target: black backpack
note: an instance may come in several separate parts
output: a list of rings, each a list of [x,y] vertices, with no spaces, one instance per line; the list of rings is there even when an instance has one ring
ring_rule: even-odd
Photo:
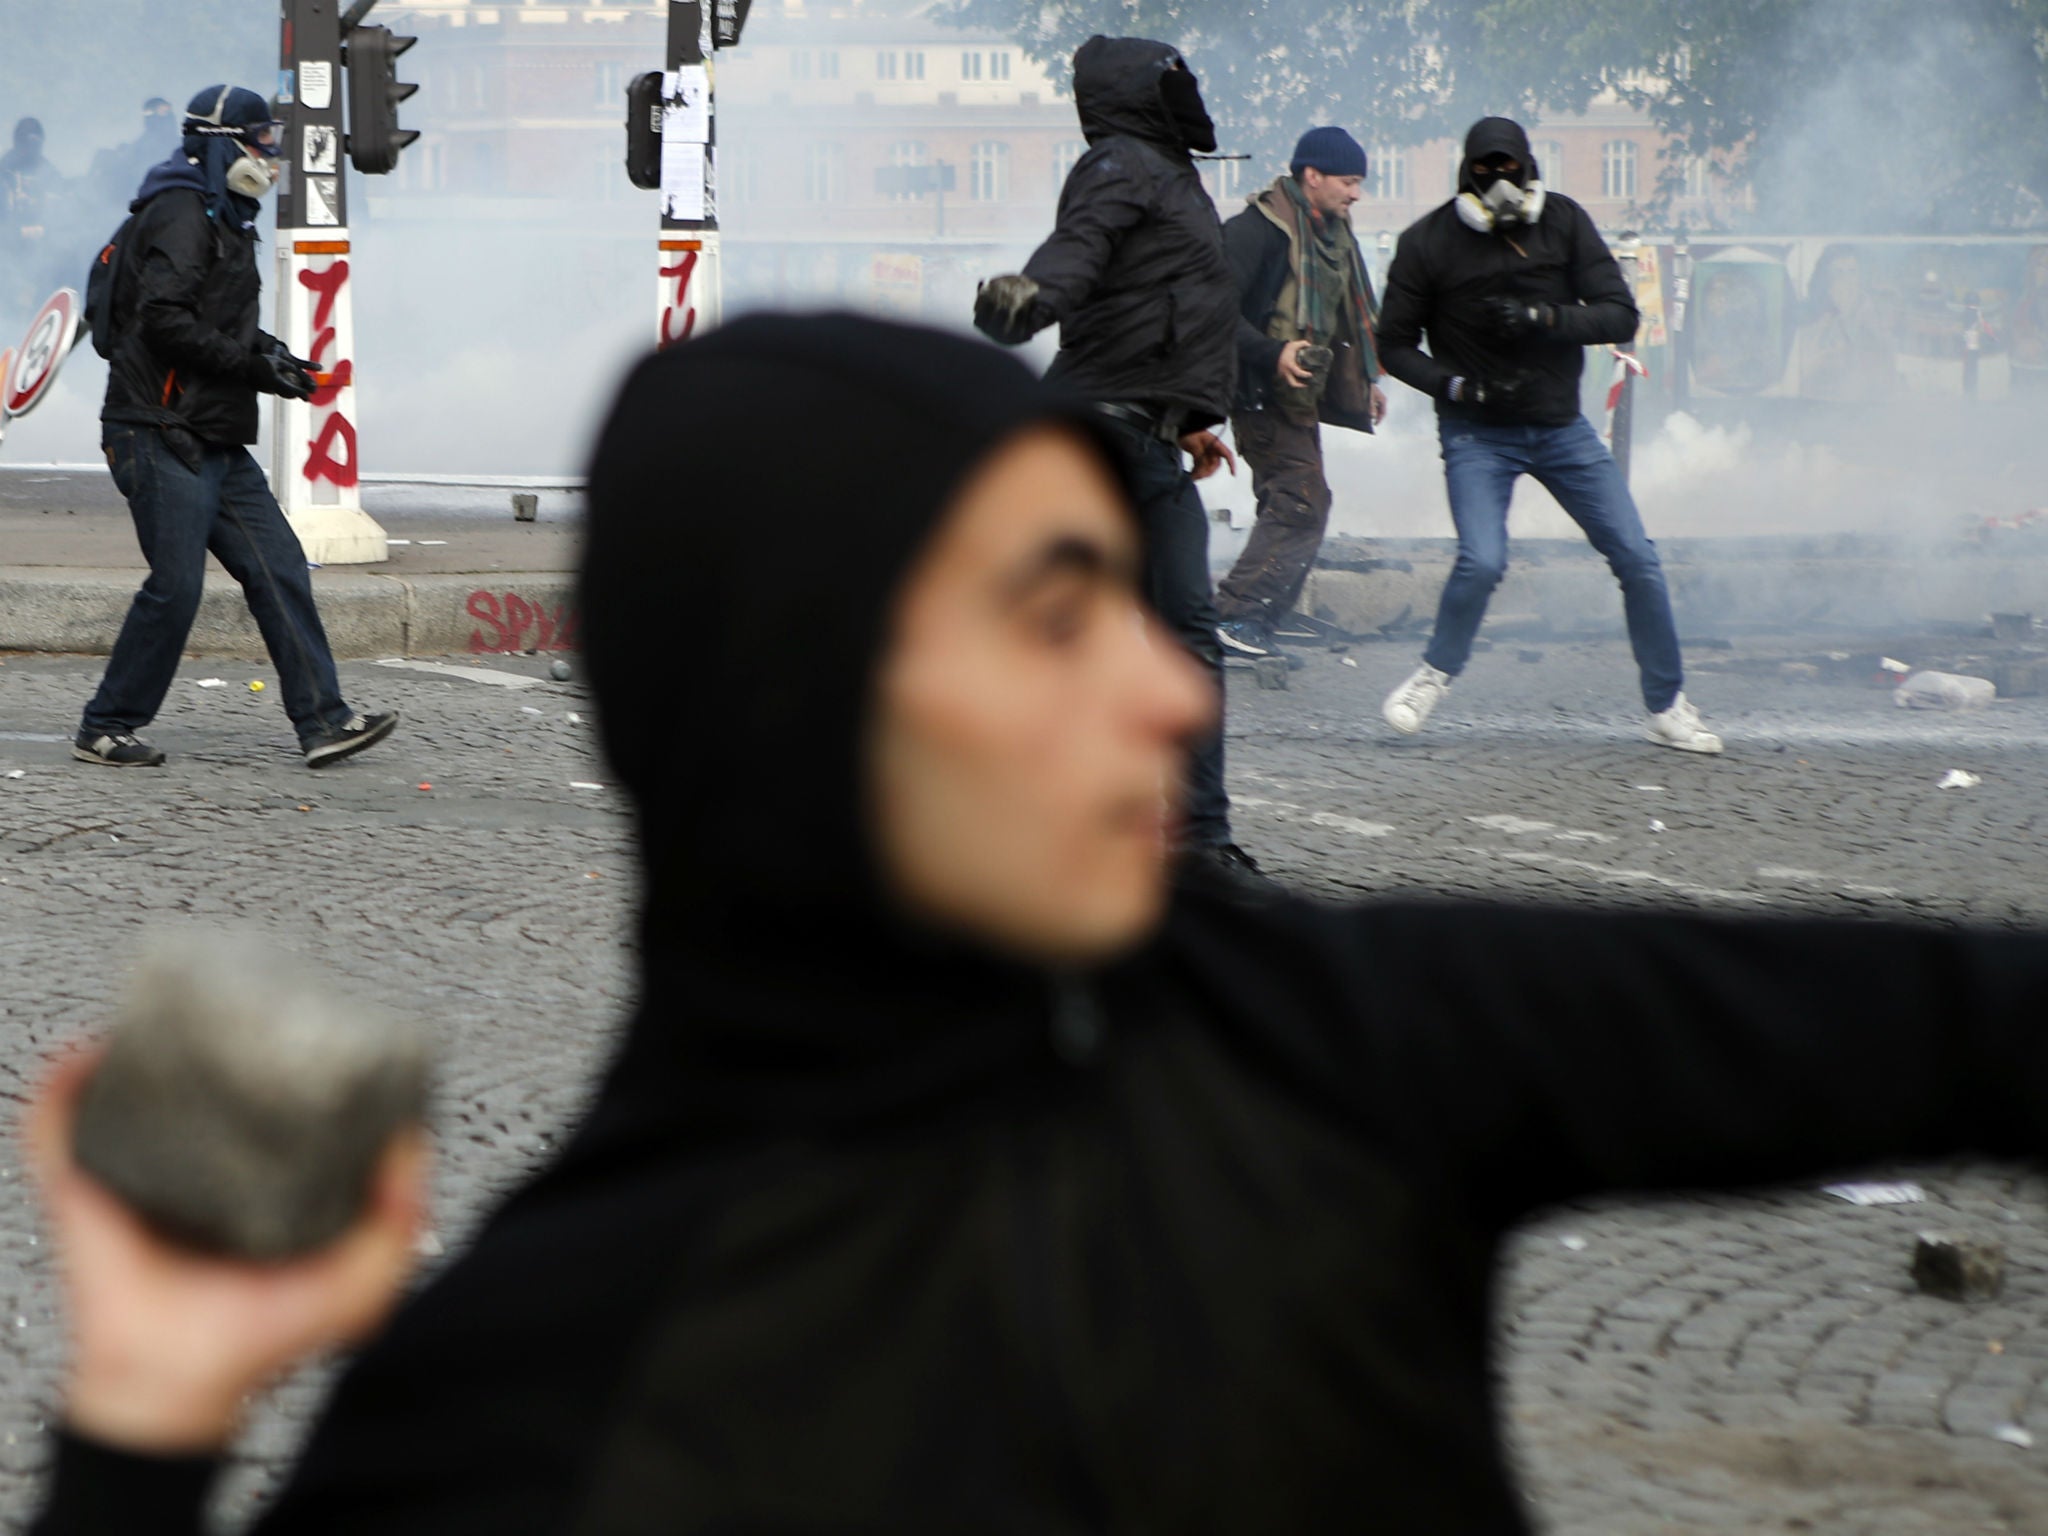
[[[126,258],[126,239],[135,220],[132,213],[96,255],[89,270],[84,295],[84,321],[95,352],[104,359],[111,359],[115,343],[113,320],[114,290]]]

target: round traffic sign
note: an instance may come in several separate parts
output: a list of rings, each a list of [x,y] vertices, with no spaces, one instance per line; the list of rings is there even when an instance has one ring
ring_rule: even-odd
[[[12,377],[5,382],[4,398],[0,398],[0,413],[10,417],[25,415],[45,398],[75,339],[80,309],[79,297],[75,289],[61,288],[46,301],[31,324],[20,349]]]

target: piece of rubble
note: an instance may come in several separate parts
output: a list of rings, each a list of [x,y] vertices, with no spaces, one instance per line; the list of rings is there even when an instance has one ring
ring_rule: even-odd
[[[1822,1192],[1859,1206],[1917,1203],[1925,1199],[1924,1187],[1910,1181],[1894,1182],[1844,1182],[1824,1186]]]
[[[316,1250],[338,1237],[358,1218],[379,1160],[395,1134],[424,1118],[429,1054],[419,1031],[359,1006],[337,982],[288,969],[270,947],[249,936],[183,934],[155,945],[136,972],[106,1051],[80,1095],[73,1150],[79,1165],[172,1241],[203,1251],[268,1262]]]
[[[1259,688],[1284,690],[1290,688],[1289,673],[1290,669],[1286,658],[1282,656],[1266,656],[1255,659],[1254,668],[1255,679]]]
[[[1982,783],[1981,776],[1959,769],[1950,769],[1937,784],[1937,789],[1966,788],[1976,787]]]
[[[2002,1291],[2005,1275],[2005,1251],[2002,1244],[1992,1240],[1977,1239],[1961,1233],[1925,1231],[1919,1233],[1910,1270],[1920,1291],[1955,1302],[1996,1298]]]
[[[1997,690],[1991,680],[1950,673],[1924,670],[1909,674],[1894,690],[1894,701],[1899,707],[1916,709],[1957,711],[1984,707],[1995,699]]]

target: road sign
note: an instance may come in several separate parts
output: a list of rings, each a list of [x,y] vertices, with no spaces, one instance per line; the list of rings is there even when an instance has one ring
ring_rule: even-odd
[[[81,307],[77,291],[63,287],[47,300],[32,322],[21,347],[12,374],[0,396],[0,416],[17,417],[25,415],[44,399],[76,338]]]

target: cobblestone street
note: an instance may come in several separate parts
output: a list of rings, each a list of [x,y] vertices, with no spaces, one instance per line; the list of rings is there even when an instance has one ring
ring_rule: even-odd
[[[323,964],[377,1004],[429,1020],[445,1048],[438,1109],[437,1238],[451,1252],[487,1207],[554,1146],[630,1000],[628,823],[599,763],[580,685],[546,682],[543,658],[451,659],[526,686],[354,662],[341,669],[352,702],[406,713],[391,744],[320,775],[301,766],[265,670],[234,662],[187,662],[153,737],[173,758],[164,771],[109,773],[69,761],[67,739],[99,661],[15,655],[0,662],[0,1089],[15,1106],[29,1095],[47,1051],[105,1021],[139,936],[165,923],[234,919]],[[1416,663],[1408,643],[1310,652],[1284,692],[1232,673],[1230,764],[1240,841],[1289,884],[1335,896],[1413,890],[1572,902],[1845,913],[2018,925],[2048,922],[2039,837],[2048,806],[2048,698],[2015,699],[1963,717],[1904,712],[1884,690],[1791,681],[1774,658],[1810,655],[1816,641],[1745,636],[1693,655],[1688,691],[1730,746],[1721,760],[1664,752],[1643,741],[1633,665],[1617,642],[1501,644],[1477,657],[1423,736],[1400,741],[1378,721],[1379,698]],[[1882,1171],[1924,1185],[1924,1203],[1863,1209],[1807,1188],[1562,1211],[1517,1239],[1502,1287],[1508,1423],[1539,1519],[1553,1532],[1805,1531],[1845,1535],[2048,1530],[2048,1184],[2023,1169],[1948,1167]],[[60,1344],[48,1258],[11,1139],[0,1154],[0,1527],[28,1509]],[[1955,1227],[2004,1242],[2011,1269],[2002,1300],[1964,1305],[1918,1295],[1907,1271],[1915,1232]],[[226,1502],[242,1508],[282,1466],[321,1383],[295,1381],[259,1417]],[[674,705],[716,724],[718,679],[678,667]],[[1936,788],[1950,768],[1982,776],[1973,788]]]

